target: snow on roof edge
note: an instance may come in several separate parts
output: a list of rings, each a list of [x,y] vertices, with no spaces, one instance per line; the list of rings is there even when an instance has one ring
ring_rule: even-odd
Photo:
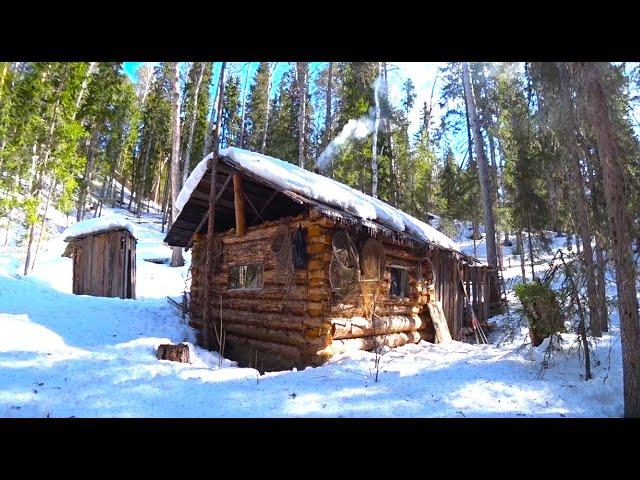
[[[219,155],[235,166],[248,171],[283,190],[289,190],[306,197],[345,211],[362,219],[375,221],[394,230],[410,234],[424,241],[461,253],[460,247],[451,239],[430,225],[378,199],[374,198],[337,181],[301,168],[291,163],[272,157],[234,147],[220,149]],[[209,154],[201,160],[191,173],[176,200],[176,207],[179,215],[207,170],[208,161],[213,155]]]
[[[176,218],[181,212],[188,200],[206,172],[208,164],[208,160],[212,157],[213,153],[210,153],[199,162],[190,174],[176,199],[175,206],[178,212]]]
[[[121,217],[115,216],[109,216],[107,217],[99,217],[81,221],[74,224],[66,229],[62,234],[64,241],[68,242],[79,237],[94,234],[115,230],[124,229],[130,232],[133,237],[137,239],[138,237],[134,225]]]

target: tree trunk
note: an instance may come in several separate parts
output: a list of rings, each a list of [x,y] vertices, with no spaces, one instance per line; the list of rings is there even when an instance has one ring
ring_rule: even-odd
[[[534,267],[534,259],[532,239],[532,230],[530,214],[529,212],[528,225],[528,243],[530,260],[531,266],[532,280],[535,281],[536,277]]]
[[[210,113],[208,126],[206,130],[204,144],[204,152],[203,152],[205,156],[211,152],[212,148],[212,133],[215,127],[215,120],[216,107],[212,108]],[[213,77],[213,71],[215,68],[215,62],[212,65],[212,79]]]
[[[304,62],[297,62],[296,66],[298,94],[298,163],[299,168],[304,168],[305,164],[305,151],[306,119],[307,87],[307,73],[308,63]]]
[[[516,233],[516,243],[520,252],[520,263],[521,269],[522,283],[527,283],[526,271],[525,266],[523,238],[522,231],[519,229]]]
[[[371,195],[374,199],[378,197],[378,168],[377,147],[378,133],[380,121],[380,116],[379,93],[381,77],[381,68],[379,63],[378,68],[378,76],[376,80],[374,91],[374,100],[375,116],[372,140],[372,157],[371,161],[372,179]]]
[[[608,332],[608,314],[606,300],[606,282],[605,278],[606,268],[606,262],[602,240],[599,235],[596,235],[596,244],[595,248],[596,262],[596,288],[597,306],[599,315],[601,330],[604,332]]]
[[[271,68],[269,64],[268,69],[269,76],[268,74],[267,85],[268,85],[267,90],[266,100],[265,117],[264,128],[261,146],[260,153],[265,155],[266,148],[266,144],[268,128],[269,120],[269,113],[270,101],[269,101],[271,86]]]
[[[329,62],[328,71],[328,77],[325,96],[325,123],[324,142],[323,147],[326,147],[331,142],[332,136],[332,102],[333,62]]]
[[[624,409],[625,417],[640,417],[640,322],[636,286],[636,275],[631,246],[631,224],[627,207],[627,186],[623,156],[612,122],[610,108],[607,102],[607,96],[604,86],[604,65],[586,62],[579,64],[584,77],[584,87],[586,91],[585,109],[591,129],[595,136],[603,173],[603,182],[607,208],[611,222],[612,244],[618,294],[618,307],[620,320],[623,367],[624,399]]]
[[[570,171],[575,188],[573,189],[574,199],[574,212],[579,232],[583,245],[583,254],[582,258],[587,284],[587,294],[589,317],[589,326],[593,336],[602,337],[601,323],[597,301],[595,278],[595,272],[591,242],[592,234],[589,222],[590,215],[587,200],[585,196],[585,183],[580,164],[580,150],[577,143],[576,136],[578,124],[573,112],[574,106],[571,99],[571,91],[566,64],[557,62],[560,82],[560,95],[563,109],[566,119],[562,126],[564,130],[570,156]]]
[[[96,145],[98,138],[98,130],[96,129],[92,135],[89,142],[87,163],[86,164],[78,200],[76,211],[76,219],[79,223],[84,217],[85,209],[85,205],[88,194],[93,172],[93,167]]]
[[[47,196],[44,213],[41,221],[39,234],[35,251],[30,269],[31,271],[35,263],[38,255],[43,233],[45,229],[46,218],[50,204],[51,199],[54,191],[57,184],[57,180],[51,179],[51,184]]]
[[[106,183],[103,178],[103,180],[100,193],[98,199],[98,205],[96,208],[94,212],[93,218],[97,217],[102,205],[106,190]]]
[[[206,243],[205,275],[203,301],[204,299],[203,324],[203,339],[206,347],[210,347],[209,323],[213,321],[211,317],[211,281],[215,273],[213,269],[214,243],[215,212],[216,182],[219,152],[219,135],[221,123],[221,117],[224,94],[224,75],[226,62],[223,62],[221,67],[217,109],[218,113],[218,118],[214,132],[214,136],[213,155],[209,162],[209,168],[211,171],[211,175]]]
[[[31,271],[31,267],[32,265],[31,261],[33,253],[34,232],[35,226],[35,222],[33,222],[30,227],[29,233],[29,237],[27,251],[27,255],[25,260],[24,271],[24,275],[29,275]]]
[[[94,72],[96,68],[97,62],[90,62],[90,64],[82,83],[81,88],[77,97],[75,107],[75,111],[73,115],[74,120],[78,111],[89,81],[89,79]]]
[[[163,191],[162,215],[162,226],[161,232],[164,233],[165,229],[165,225],[167,221],[168,217],[168,206],[170,179],[170,173],[168,172],[165,177],[165,181]]]
[[[200,62],[200,72],[197,78],[194,94],[193,108],[189,130],[189,134],[183,161],[182,187],[186,182],[190,172],[190,158],[195,126],[197,118],[199,92],[204,74],[206,62]]]
[[[0,70],[0,100],[2,97],[3,90],[5,78],[8,70],[9,62],[3,62],[3,64]]]
[[[246,133],[245,130],[245,117],[246,95],[249,69],[247,67],[243,89],[242,111],[241,114],[241,127],[240,144],[240,148],[244,148],[244,142]]]
[[[146,183],[149,160],[150,153],[153,147],[154,138],[153,136],[153,132],[151,132],[149,140],[145,153],[144,161],[142,169],[142,176],[137,186],[136,199],[136,210],[135,212],[136,216],[140,217],[143,202],[144,202],[144,192]]]
[[[172,202],[172,222],[175,221],[179,213],[175,205],[176,200],[179,194],[180,184],[179,170],[180,166],[180,110],[179,87],[179,62],[173,62],[172,79],[172,91],[173,95],[172,104],[172,145],[170,170],[171,180]],[[184,265],[184,261],[181,247],[172,247],[172,254],[170,266],[175,267],[179,267]]]
[[[487,162],[484,153],[483,144],[473,94],[470,83],[468,63],[463,61],[463,79],[465,95],[467,102],[469,113],[470,126],[473,133],[476,157],[478,168],[484,214],[487,252],[487,259],[489,266],[497,269],[497,260],[495,230],[495,224],[490,189]]]

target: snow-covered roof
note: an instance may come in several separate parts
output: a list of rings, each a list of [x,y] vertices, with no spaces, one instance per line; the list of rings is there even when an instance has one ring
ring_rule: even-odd
[[[64,231],[63,234],[64,241],[70,241],[79,237],[115,230],[119,230],[123,229],[129,231],[135,239],[137,236],[134,226],[124,218],[117,216],[110,216],[106,217],[99,217],[86,220],[76,223]]]
[[[291,163],[268,156],[233,147],[220,150],[220,159],[240,170],[246,171],[285,192],[293,192],[304,197],[348,213],[363,220],[375,222],[398,232],[404,232],[426,242],[436,244],[446,248],[460,252],[458,245],[445,235],[426,223],[388,204],[332,179],[301,168]],[[211,153],[201,161],[192,172],[176,200],[176,206],[180,212],[189,199],[206,172]]]

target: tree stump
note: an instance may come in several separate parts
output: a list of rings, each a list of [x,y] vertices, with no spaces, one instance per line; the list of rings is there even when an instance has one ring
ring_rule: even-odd
[[[189,349],[188,344],[182,343],[177,345],[167,344],[163,344],[158,347],[157,354],[157,358],[161,360],[167,360],[179,362],[184,363],[189,363]]]

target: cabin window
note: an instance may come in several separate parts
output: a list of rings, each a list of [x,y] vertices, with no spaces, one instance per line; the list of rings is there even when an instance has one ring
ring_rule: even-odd
[[[401,297],[409,297],[408,278],[408,270],[403,268],[390,267],[391,279],[390,296]]]
[[[230,267],[231,280],[230,285],[230,289],[259,289],[263,287],[263,265],[260,263],[252,263],[254,264],[249,264],[234,266]]]

